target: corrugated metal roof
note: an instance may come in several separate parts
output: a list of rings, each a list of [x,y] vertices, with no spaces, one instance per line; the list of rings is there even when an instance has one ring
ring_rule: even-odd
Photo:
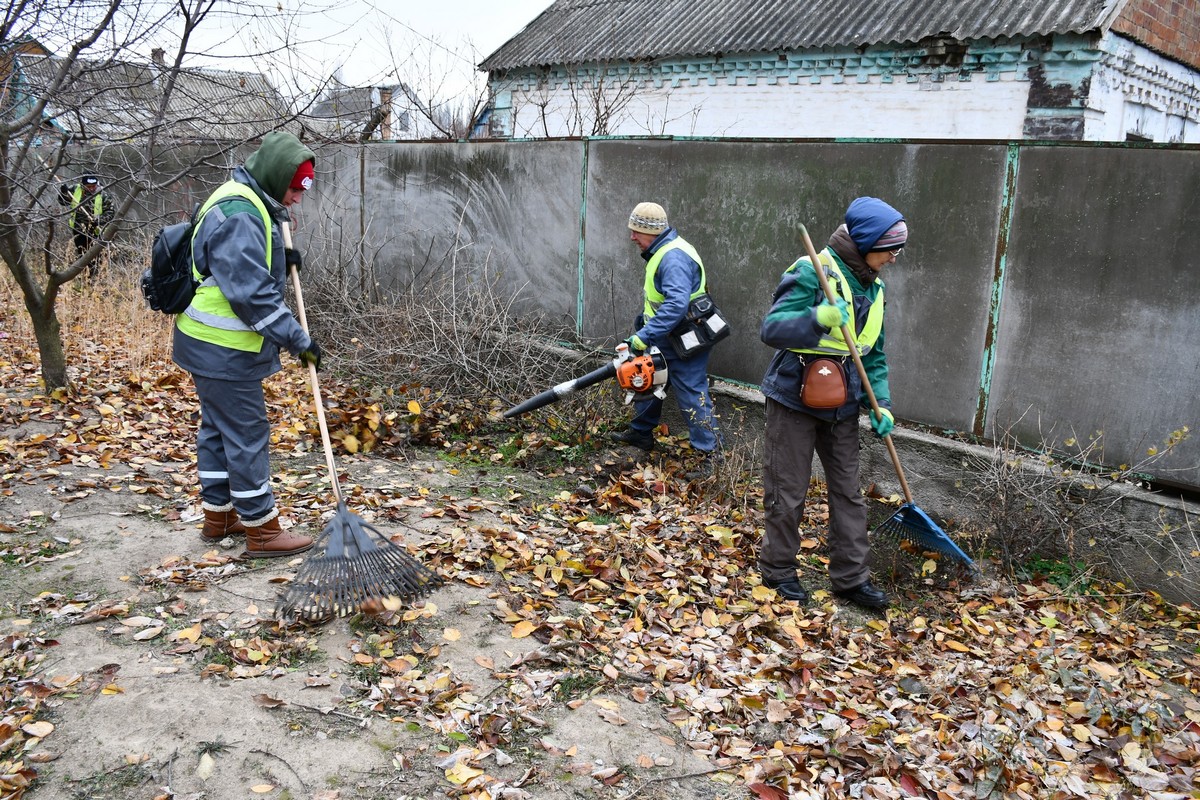
[[[792,0],[559,0],[482,62],[479,68],[490,71],[536,66],[818,48],[823,47],[915,42],[937,36],[963,40],[1106,30],[1126,0],[812,0],[803,3]]]
[[[51,97],[44,114],[62,128],[79,137],[102,141],[123,141],[148,135],[160,108],[163,88],[161,66],[123,62],[76,62],[68,80]],[[175,140],[240,140],[258,137],[287,116],[286,104],[263,75],[256,73],[190,68],[179,73],[166,112],[166,137]],[[14,95],[23,94],[28,98],[42,97],[63,63],[57,56],[18,56],[20,73],[14,86]]]

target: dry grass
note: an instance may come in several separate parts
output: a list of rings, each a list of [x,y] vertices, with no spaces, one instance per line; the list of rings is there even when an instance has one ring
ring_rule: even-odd
[[[137,288],[140,274],[148,265],[148,241],[143,248],[134,243],[113,247],[102,255],[96,278],[89,278],[86,272],[60,289],[56,310],[61,326],[69,373],[73,384],[97,374],[113,375],[110,365],[117,367],[116,375],[141,377],[158,370],[170,358],[172,318],[149,310]],[[22,295],[8,270],[0,270],[0,303],[13,312],[5,316],[4,340],[0,344],[5,351],[20,352],[36,360],[36,343]],[[65,263],[66,250],[59,258]]]

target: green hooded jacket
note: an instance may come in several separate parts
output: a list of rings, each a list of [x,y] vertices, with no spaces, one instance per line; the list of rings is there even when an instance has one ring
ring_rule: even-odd
[[[315,154],[293,134],[282,131],[274,131],[264,137],[260,146],[245,162],[245,168],[264,191],[277,201],[282,202],[285,194],[298,167],[304,162],[310,160],[315,164]]]

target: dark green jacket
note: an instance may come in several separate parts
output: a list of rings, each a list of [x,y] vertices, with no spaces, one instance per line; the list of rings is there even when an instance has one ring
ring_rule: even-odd
[[[775,292],[771,308],[761,326],[760,339],[777,350],[762,381],[762,390],[765,395],[790,408],[831,421],[839,421],[857,417],[860,405],[868,404],[856,368],[848,356],[842,365],[847,381],[847,402],[838,409],[811,409],[799,401],[803,365],[800,355],[790,349],[814,348],[828,330],[816,321],[815,310],[824,298],[818,279],[808,258],[802,258],[785,272]],[[885,332],[882,328],[874,347],[861,358],[880,407],[891,409],[887,362],[884,348]],[[854,329],[859,331],[865,323],[868,311],[882,291],[882,283],[878,280],[864,288],[832,247],[828,251],[835,257],[854,298]]]

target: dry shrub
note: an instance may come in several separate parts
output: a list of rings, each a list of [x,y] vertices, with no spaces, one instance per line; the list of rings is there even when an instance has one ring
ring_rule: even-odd
[[[1155,573],[1166,578],[1194,583],[1198,578],[1185,576],[1200,549],[1200,539],[1186,515],[1171,517],[1162,508],[1153,516],[1131,514],[1129,500],[1152,465],[1189,435],[1187,426],[1169,433],[1161,444],[1145,448],[1146,455],[1139,463],[1104,467],[1103,432],[1095,432],[1084,441],[1073,435],[1061,438],[1045,433],[1041,446],[1033,450],[1020,445],[1010,428],[997,437],[990,453],[969,458],[965,469],[972,477],[962,488],[975,500],[991,530],[991,540],[1010,573],[1020,572],[1031,560],[1055,559],[1087,564],[1121,580],[1137,574]]]
[[[357,381],[393,391],[396,403],[411,398],[492,412],[501,411],[568,378],[595,369],[602,361],[566,346],[577,340],[574,331],[539,314],[519,311],[522,296],[484,270],[453,263],[420,282],[390,293],[362,291],[363,280],[338,270],[305,275],[305,303],[309,323],[331,365]],[[592,402],[573,399],[555,406],[554,413],[560,427],[574,428],[590,415]],[[379,287],[372,277],[365,283]]]

